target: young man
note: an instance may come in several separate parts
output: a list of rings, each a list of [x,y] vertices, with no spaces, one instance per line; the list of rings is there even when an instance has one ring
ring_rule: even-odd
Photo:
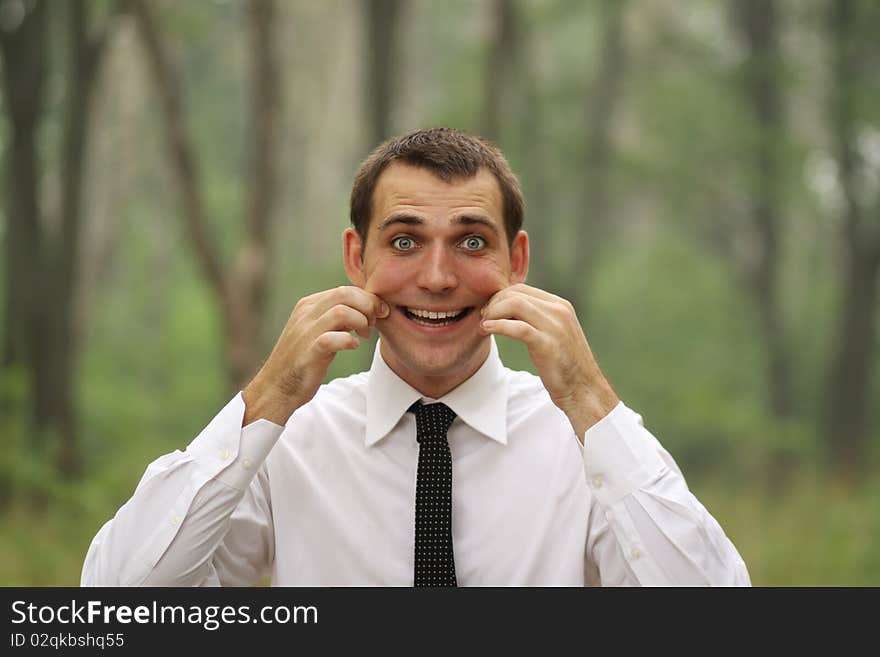
[[[352,284],[306,297],[296,305],[268,360],[245,390],[228,403],[186,450],[161,457],[149,466],[133,496],[93,539],[83,568],[82,585],[248,585],[268,576],[277,585],[749,585],[746,566],[718,524],[690,491],[672,458],[642,425],[641,418],[621,402],[597,365],[570,302],[525,284],[530,254],[519,185],[500,152],[479,138],[449,128],[417,131],[382,144],[360,167],[351,195],[351,227],[343,236],[345,269]],[[320,385],[336,352],[356,348],[375,326],[380,337],[370,371]],[[523,341],[540,376],[507,370],[498,358],[493,333]]]

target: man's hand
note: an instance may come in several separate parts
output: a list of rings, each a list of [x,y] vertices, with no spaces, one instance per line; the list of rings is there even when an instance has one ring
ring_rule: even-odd
[[[305,297],[297,303],[267,361],[243,392],[246,409],[242,427],[257,419],[264,418],[283,426],[296,409],[308,402],[317,392],[336,353],[342,350],[356,349],[360,343],[359,338],[350,334],[351,330],[364,338],[369,338],[371,328],[377,320],[388,316],[390,308],[377,296],[354,286],[343,286]]]
[[[525,344],[541,378],[553,402],[566,413],[579,440],[583,442],[586,430],[610,412],[619,403],[619,398],[601,371],[591,351],[572,304],[566,300],[542,290],[523,284],[518,284],[503,289],[492,296],[482,310],[482,330],[488,334],[504,335],[521,341]]]

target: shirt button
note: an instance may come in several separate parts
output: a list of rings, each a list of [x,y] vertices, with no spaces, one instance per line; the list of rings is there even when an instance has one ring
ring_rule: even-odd
[[[229,457],[230,453],[228,448],[223,448],[220,454],[221,460],[227,460]]]
[[[631,558],[634,560],[638,559],[641,555],[641,553],[638,547],[633,547],[630,552]]]
[[[597,489],[601,488],[604,482],[604,477],[600,474],[596,474],[592,479],[592,486]]]
[[[176,515],[172,517],[171,521],[172,525],[178,525],[181,521],[181,517],[178,515]]]
[[[247,458],[245,458],[242,462],[242,467],[245,469],[250,469],[252,465],[252,463],[251,459]]]

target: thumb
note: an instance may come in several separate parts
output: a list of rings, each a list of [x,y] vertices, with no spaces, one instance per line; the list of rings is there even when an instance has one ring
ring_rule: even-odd
[[[390,316],[390,306],[383,299],[373,292],[369,285],[366,285],[363,289],[373,297],[375,312],[375,318],[380,319]]]

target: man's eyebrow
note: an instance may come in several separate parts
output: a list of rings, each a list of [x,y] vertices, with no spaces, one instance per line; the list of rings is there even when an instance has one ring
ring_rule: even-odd
[[[415,216],[405,215],[399,215],[395,216],[392,216],[385,219],[377,226],[377,231],[381,232],[390,226],[397,223],[408,225],[423,225],[426,221],[423,219]]]
[[[451,223],[463,225],[482,225],[487,227],[497,235],[499,234],[499,229],[495,222],[481,216],[466,215],[454,218]]]
[[[381,232],[393,225],[400,224],[411,226],[415,226],[424,225],[426,222],[423,218],[410,215],[393,215],[380,222],[376,231]],[[463,215],[452,219],[450,223],[454,225],[481,225],[486,227],[497,235],[501,233],[496,223],[484,217],[476,215]]]

